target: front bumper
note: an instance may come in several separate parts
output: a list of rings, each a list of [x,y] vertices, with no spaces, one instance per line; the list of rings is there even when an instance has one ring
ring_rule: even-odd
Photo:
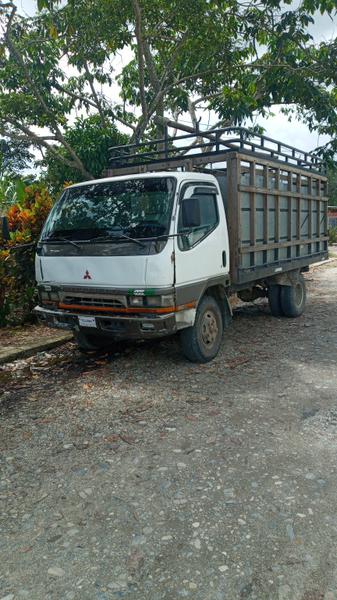
[[[77,331],[82,331],[85,333],[98,335],[115,339],[145,339],[170,335],[177,331],[176,319],[174,313],[166,315],[146,316],[118,316],[120,315],[113,316],[102,314],[95,314],[96,327],[83,327],[79,325],[79,316],[87,316],[86,313],[79,315],[78,313],[66,312],[56,309],[48,309],[40,306],[36,306],[33,311],[44,325],[58,329],[63,329]]]

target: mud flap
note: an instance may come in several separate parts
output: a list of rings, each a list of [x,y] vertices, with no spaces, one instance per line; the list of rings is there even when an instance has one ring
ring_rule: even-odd
[[[231,323],[233,315],[233,311],[226,293],[224,293],[222,307],[222,316],[223,320],[224,328],[225,330]]]

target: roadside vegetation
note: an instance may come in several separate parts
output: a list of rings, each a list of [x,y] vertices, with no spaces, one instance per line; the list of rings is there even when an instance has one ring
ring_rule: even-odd
[[[16,201],[9,206],[6,212],[9,234],[9,240],[5,231],[1,231],[0,256],[0,326],[19,324],[32,319],[31,311],[35,300],[34,263],[35,245],[44,222],[52,205],[52,199],[44,183],[34,183],[20,188],[20,194],[16,194]],[[17,187],[19,187],[18,183],[24,184],[23,180],[18,180]]]
[[[328,172],[328,183],[329,201],[329,205],[332,206],[337,206],[337,166],[332,164]]]
[[[329,229],[329,244],[337,244],[337,227],[333,227]]]

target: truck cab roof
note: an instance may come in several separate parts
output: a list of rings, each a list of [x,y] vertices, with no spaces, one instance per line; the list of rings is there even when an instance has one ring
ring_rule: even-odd
[[[129,175],[111,177],[101,178],[93,180],[90,180],[74,184],[65,188],[67,189],[96,184],[126,180],[139,179],[167,177],[175,177],[179,181],[183,180],[185,181],[189,179],[192,180],[202,180],[207,181],[214,182],[214,175],[210,174],[202,173],[198,172],[178,171],[161,171],[157,172],[153,172]]]

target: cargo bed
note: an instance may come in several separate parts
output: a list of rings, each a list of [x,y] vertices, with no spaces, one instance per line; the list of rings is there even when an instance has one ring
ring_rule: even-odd
[[[327,222],[327,181],[326,176],[286,164],[281,166],[276,162],[234,152],[227,160],[227,174],[218,176],[224,198],[229,230],[231,265],[230,271],[232,284],[239,286],[284,271],[298,269],[327,257],[328,247]]]

